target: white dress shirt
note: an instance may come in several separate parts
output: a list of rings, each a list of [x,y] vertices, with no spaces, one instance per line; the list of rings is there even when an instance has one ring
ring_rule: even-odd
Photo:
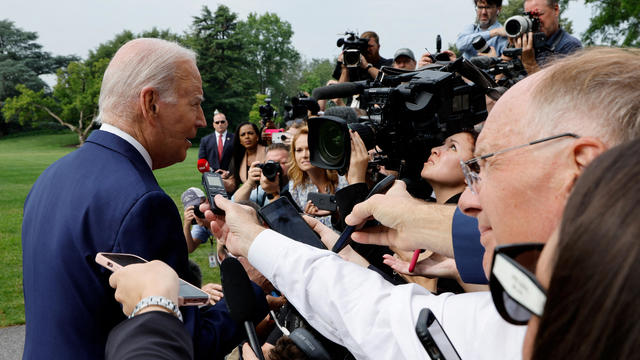
[[[131,144],[141,154],[145,161],[151,169],[153,169],[152,164],[152,160],[148,152],[137,140],[127,133],[120,129],[110,124],[104,123],[100,126],[100,130],[108,132],[113,134],[121,138]]]
[[[504,321],[496,311],[489,292],[478,292],[456,295],[449,293],[436,296],[416,284],[394,286],[375,272],[346,261],[330,251],[317,249],[292,240],[271,230],[264,230],[257,236],[249,251],[249,261],[255,267],[281,291],[310,324],[327,338],[348,348],[357,359],[425,359],[429,358],[415,332],[415,327],[420,310],[429,307],[443,327],[462,359],[519,359],[526,327],[512,325]]]

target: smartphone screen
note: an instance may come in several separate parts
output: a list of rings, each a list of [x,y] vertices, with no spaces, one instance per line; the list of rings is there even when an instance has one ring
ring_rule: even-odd
[[[146,260],[138,256],[132,254],[116,253],[103,253],[101,252],[96,255],[96,262],[112,271],[115,271],[125,266],[140,263],[146,263]],[[179,306],[196,305],[203,305],[207,303],[209,299],[207,293],[191,284],[179,278],[180,287],[179,285]]]
[[[270,203],[259,210],[260,215],[271,229],[294,240],[322,249],[326,248],[317,235],[305,221],[286,197],[282,197]]]
[[[450,340],[430,309],[426,308],[421,310],[416,327],[416,333],[422,342],[425,349],[432,360],[460,360],[460,357]]]

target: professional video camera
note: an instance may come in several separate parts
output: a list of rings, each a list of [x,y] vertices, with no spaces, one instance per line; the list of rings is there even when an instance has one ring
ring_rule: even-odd
[[[262,174],[270,181],[273,182],[279,174],[283,174],[283,170],[279,162],[273,160],[269,160],[264,163],[259,164],[255,165],[262,170]]]
[[[355,32],[345,32],[345,37],[337,39],[337,46],[343,48],[343,62],[347,68],[357,68],[360,64],[360,55],[368,50],[368,39],[358,37]]]
[[[529,12],[524,12],[523,15],[518,15],[510,17],[505,23],[504,27],[508,37],[515,38],[520,36],[529,32],[533,32],[533,47],[536,49],[543,47],[546,41],[546,37],[544,33],[540,31],[539,11],[531,11]]]
[[[261,119],[261,123],[263,127],[264,127],[266,123],[272,120],[276,116],[276,112],[275,110],[271,105],[271,99],[266,97],[265,101],[265,105],[261,105],[259,108],[259,112]]]
[[[285,123],[291,120],[302,119],[306,119],[309,111],[311,111],[311,114],[316,115],[320,109],[318,104],[316,100],[302,93],[299,93],[298,96],[290,98],[292,104],[287,104],[284,106],[285,110],[283,117]]]
[[[440,145],[448,135],[470,129],[487,117],[485,94],[497,85],[491,78],[465,59],[460,58],[453,63],[431,65],[419,71],[404,71],[387,67],[382,68],[376,80],[336,84],[315,89],[312,96],[316,99],[327,99],[360,94],[361,104],[365,105],[368,115],[353,124],[337,117],[323,116],[309,119],[309,133],[308,140],[311,163],[316,167],[339,170],[343,174],[348,168],[351,150],[349,129],[357,130],[368,150],[377,146],[382,150],[378,162],[389,169],[399,171],[401,177],[417,179],[431,148]],[[474,82],[470,85],[463,80],[462,76]]]
[[[498,85],[505,88],[509,88],[519,81],[525,78],[527,75],[526,71],[521,61],[518,57],[522,54],[522,49],[518,48],[513,48],[511,49],[504,49],[503,54],[513,59],[511,60],[504,60],[503,58],[499,57],[477,56],[469,59],[470,62],[494,78],[499,74],[505,75],[496,81]]]

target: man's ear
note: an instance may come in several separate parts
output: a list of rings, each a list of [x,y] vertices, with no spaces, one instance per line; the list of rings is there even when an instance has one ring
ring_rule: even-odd
[[[571,149],[571,164],[574,171],[574,175],[568,189],[570,192],[578,178],[584,171],[587,166],[590,165],[593,160],[605,152],[609,147],[600,140],[593,137],[582,137],[575,140]]]
[[[139,105],[142,111],[142,116],[145,120],[149,121],[154,122],[159,110],[159,106],[158,102],[159,98],[157,91],[151,87],[146,87],[141,90],[139,101]]]

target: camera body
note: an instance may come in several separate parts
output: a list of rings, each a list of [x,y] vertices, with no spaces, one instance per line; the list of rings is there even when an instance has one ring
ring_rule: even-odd
[[[458,132],[473,130],[474,125],[485,120],[487,116],[485,94],[489,83],[496,84],[465,59],[461,58],[447,65],[434,65],[425,70],[397,74],[385,73],[384,69],[376,80],[350,83],[359,95],[368,115],[348,125],[345,120],[332,116],[324,116],[308,119],[309,133],[308,138],[311,164],[320,168],[337,170],[344,174],[348,168],[351,151],[349,129],[357,131],[368,149],[381,148],[378,164],[400,172],[400,177],[419,179],[420,171],[432,147],[439,146],[446,137]],[[466,84],[462,76],[472,80],[473,84]],[[332,87],[326,87],[317,92],[326,92]],[[323,94],[327,98],[333,94]]]
[[[278,175],[283,173],[283,170],[279,162],[273,160],[269,160],[264,163],[260,164],[256,166],[262,170],[262,174],[271,182],[275,181],[275,180]]]
[[[528,12],[524,12],[523,15],[518,15],[510,17],[505,23],[504,27],[508,37],[514,38],[519,37],[529,32],[533,32],[533,46],[537,49],[543,47],[546,41],[546,37],[544,33],[540,31],[540,26],[539,13],[536,11],[532,11]]]
[[[273,119],[274,118],[276,114],[275,110],[271,105],[271,101],[270,97],[265,99],[265,104],[260,106],[259,108],[259,112],[263,126],[269,121]]]
[[[358,37],[354,32],[345,32],[345,37],[337,39],[337,46],[342,47],[343,51],[343,62],[347,68],[357,68],[360,64],[360,55],[367,51],[368,47],[368,39]]]

